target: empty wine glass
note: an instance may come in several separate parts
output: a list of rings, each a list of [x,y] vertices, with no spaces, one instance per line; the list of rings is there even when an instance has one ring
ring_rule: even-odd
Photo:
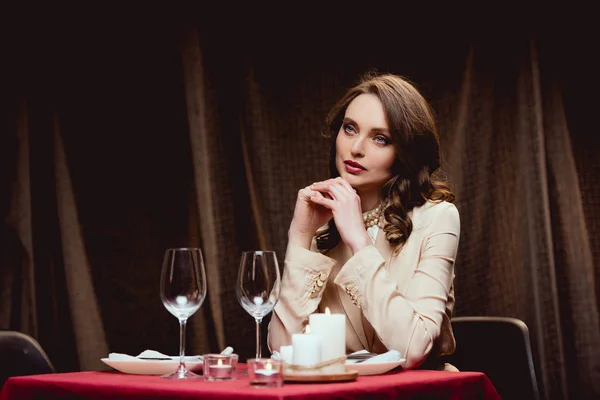
[[[164,307],[180,321],[180,364],[175,372],[161,376],[170,379],[192,379],[201,377],[187,369],[184,362],[185,352],[185,333],[187,319],[199,309],[205,299],[207,290],[206,277],[202,253],[199,248],[170,248],[165,251],[162,267],[160,283],[160,296]]]
[[[280,273],[277,259],[274,251],[247,251],[242,253],[240,265],[239,266],[236,292],[238,300],[242,306],[249,314],[255,318],[256,326],[256,358],[261,358],[260,325],[264,316],[271,312],[279,299],[280,291]]]

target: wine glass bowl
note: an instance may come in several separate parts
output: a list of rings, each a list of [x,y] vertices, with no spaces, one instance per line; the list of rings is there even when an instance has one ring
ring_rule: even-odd
[[[196,312],[200,307],[202,303],[203,298],[196,293],[193,293],[191,296],[178,295],[171,297],[171,301],[166,298],[163,299],[163,304],[168,311],[177,318],[188,318]]]
[[[242,254],[238,272],[236,291],[238,300],[242,307],[255,319],[256,325],[256,358],[261,358],[260,333],[260,326],[262,319],[272,311],[279,299],[281,283],[280,273],[277,258],[274,251],[244,251]]]
[[[161,377],[171,379],[192,379],[201,377],[186,369],[184,361],[185,353],[185,331],[187,319],[195,313],[201,306],[206,296],[207,290],[206,276],[202,252],[199,248],[170,248],[165,251],[160,278],[160,298],[165,308],[180,321],[180,364],[177,370],[173,373]]]

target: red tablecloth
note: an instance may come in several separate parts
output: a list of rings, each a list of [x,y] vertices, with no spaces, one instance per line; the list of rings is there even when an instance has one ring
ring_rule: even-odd
[[[165,380],[157,376],[131,375],[112,372],[82,372],[14,377],[7,380],[0,394],[0,400],[19,399],[57,399],[61,398],[112,399],[154,399],[158,398],[189,399],[209,398],[220,399],[334,399],[415,399],[489,399],[496,400],[501,399],[489,380],[484,374],[476,372],[412,371],[402,371],[372,376],[359,376],[356,381],[332,383],[287,383],[280,388],[256,388],[249,386],[247,375],[239,375],[236,381],[220,382],[210,382],[202,380],[184,381]]]

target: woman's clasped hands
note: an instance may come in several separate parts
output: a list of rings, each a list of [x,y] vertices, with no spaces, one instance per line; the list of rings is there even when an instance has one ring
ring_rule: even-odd
[[[308,249],[312,238],[317,230],[333,217],[342,241],[355,253],[371,243],[365,228],[362,215],[361,200],[355,189],[344,178],[339,177],[315,183],[300,190],[297,199],[289,234],[289,241]]]

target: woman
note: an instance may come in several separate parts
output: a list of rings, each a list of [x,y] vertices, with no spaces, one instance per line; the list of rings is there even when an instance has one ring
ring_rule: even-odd
[[[395,349],[405,358],[404,368],[441,368],[438,356],[454,352],[455,344],[449,320],[454,304],[453,273],[460,232],[459,214],[452,202],[454,197],[446,184],[432,175],[440,168],[439,142],[431,110],[427,102],[411,84],[399,76],[386,74],[367,76],[335,105],[327,119],[327,127],[333,138],[330,156],[331,178],[300,189],[289,231],[280,299],[275,308],[269,327],[269,344],[272,351],[291,343],[291,334],[301,332],[311,312],[323,312],[327,306],[333,313],[346,313],[346,345],[348,353],[364,349],[378,354]]]

